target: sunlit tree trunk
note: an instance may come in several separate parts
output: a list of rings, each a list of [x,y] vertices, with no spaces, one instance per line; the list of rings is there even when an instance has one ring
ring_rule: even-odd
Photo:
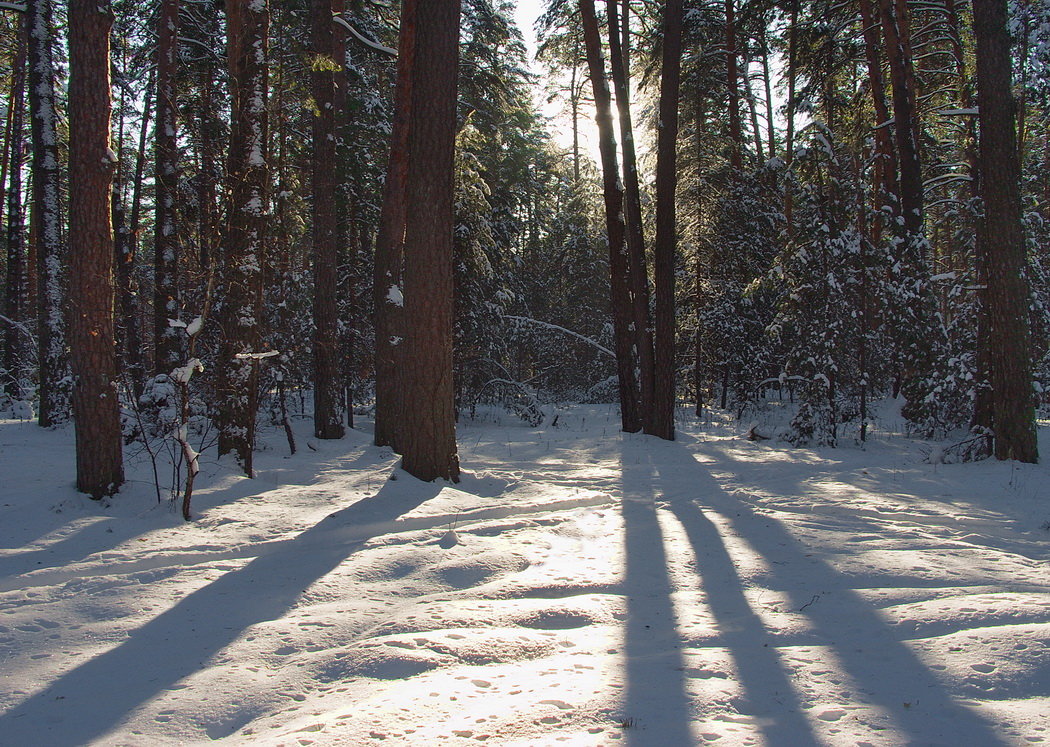
[[[408,140],[409,161],[405,194],[409,209],[405,222],[404,300],[405,332],[402,379],[404,395],[402,411],[403,430],[397,435],[404,470],[424,481],[442,478],[458,482],[459,462],[456,448],[452,346],[453,304],[453,209],[460,0],[427,0],[418,5],[412,73],[412,91]]]
[[[69,0],[70,77],[69,82],[70,166],[70,243],[71,247],[70,318],[70,345],[74,378],[73,407],[76,430],[77,488],[97,499],[114,492],[124,483],[114,337],[113,239],[111,221],[111,184],[116,158],[110,146],[110,118],[111,110],[109,38],[113,17],[109,4],[98,0]]]

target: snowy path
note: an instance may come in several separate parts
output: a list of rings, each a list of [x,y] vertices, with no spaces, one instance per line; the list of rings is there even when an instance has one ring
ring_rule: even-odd
[[[201,477],[193,525],[150,503],[151,485],[135,484],[107,510],[73,494],[70,433],[46,433],[22,423],[0,425],[0,744],[186,744],[220,739],[240,744],[536,744],[1013,745],[1050,743],[1050,530],[1050,469],[1007,464],[929,465],[921,462],[916,444],[897,437],[868,447],[820,451],[746,442],[727,426],[687,431],[677,443],[620,434],[608,411],[582,408],[560,416],[561,427],[542,431],[468,423],[460,429],[465,481],[454,487],[388,479],[394,460],[358,432],[287,459],[277,447],[259,456],[260,479],[247,481],[216,464]]]

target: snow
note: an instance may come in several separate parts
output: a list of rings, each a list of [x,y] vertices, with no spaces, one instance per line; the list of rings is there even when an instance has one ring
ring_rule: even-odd
[[[683,411],[676,443],[618,432],[614,409],[590,406],[559,411],[558,427],[534,429],[487,420],[460,422],[461,484],[421,483],[396,469],[396,457],[359,430],[288,457],[280,430],[260,430],[256,480],[240,477],[233,462],[202,453],[194,492],[195,522],[183,524],[171,504],[156,504],[147,458],[129,448],[128,486],[106,506],[74,493],[73,430],[43,430],[30,423],[0,420],[0,731],[9,744],[180,744],[219,740],[232,744],[415,745],[684,744],[1035,744],[1050,741],[1050,477],[1047,466],[994,462],[948,465],[922,461],[931,448],[883,427],[866,448],[794,449],[776,442],[748,442],[738,424],[717,420],[701,425]],[[301,441],[309,440],[310,422],[295,421]]]

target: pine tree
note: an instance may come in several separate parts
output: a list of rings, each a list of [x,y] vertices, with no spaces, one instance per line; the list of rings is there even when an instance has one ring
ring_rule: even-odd
[[[113,239],[111,223],[111,184],[116,158],[110,146],[110,71],[109,38],[113,17],[109,4],[93,0],[71,0],[69,41],[70,57],[69,110],[71,138],[70,149],[70,241],[71,245],[70,338],[74,379],[73,408],[76,428],[77,488],[97,499],[115,492],[124,481],[114,339],[113,298]]]
[[[428,0],[418,6],[412,73],[412,94],[408,141],[410,157],[406,183],[406,202],[415,208],[408,212],[405,231],[404,308],[406,318],[403,366],[404,399],[401,414],[404,425],[399,437],[404,469],[425,482],[440,478],[459,481],[459,459],[456,451],[452,351],[453,280],[452,275],[453,184],[460,0]]]

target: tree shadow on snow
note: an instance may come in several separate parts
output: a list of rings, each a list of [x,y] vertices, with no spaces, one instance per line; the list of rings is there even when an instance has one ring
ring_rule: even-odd
[[[132,711],[207,665],[207,661],[240,636],[250,626],[280,617],[293,607],[302,593],[361,547],[368,539],[397,529],[390,524],[440,492],[441,484],[425,484],[405,476],[399,481],[385,483],[376,494],[338,511],[290,540],[276,543],[241,569],[228,572],[130,633],[126,641],[78,666],[0,717],[0,735],[11,744],[47,744],[55,747],[88,743],[119,726]]]
[[[725,525],[764,560],[769,570],[764,582],[788,595],[792,609],[803,612],[811,625],[808,645],[828,647],[856,686],[855,701],[871,705],[890,716],[911,743],[941,743],[964,735],[971,744],[999,744],[1003,741],[980,715],[953,699],[944,686],[903,642],[872,605],[853,589],[851,581],[797,540],[783,523],[758,513],[744,501],[726,493],[688,448],[677,442],[670,443],[647,439],[642,449],[656,471],[648,495],[658,495],[683,528],[694,553],[709,607],[718,625],[722,643],[730,650],[747,701],[742,709],[757,718],[768,743],[790,745],[818,742],[773,642],[775,630],[770,632],[745,598],[743,585],[718,526]],[[638,480],[624,486],[645,494]],[[626,510],[628,538],[633,533]],[[646,544],[658,542],[658,536],[650,536]],[[625,473],[638,468],[625,465]]]
[[[667,452],[660,443],[646,438],[621,457],[626,564],[625,587],[628,603],[625,651],[627,680],[624,712],[638,721],[639,732],[626,732],[631,743],[652,744],[657,732],[662,744],[691,744],[695,740],[689,728],[694,716],[685,681],[685,663],[681,650],[684,643],[678,630],[672,595],[674,589],[668,571],[664,540],[658,521],[658,511],[666,509],[674,487],[686,483],[679,468],[669,471],[663,460]],[[760,620],[751,609],[743,593],[743,586],[715,525],[684,514],[672,503],[669,507],[682,524],[692,546],[707,598],[721,633],[721,639],[736,661],[738,677],[746,692],[746,701],[736,706],[753,717],[771,744],[810,744],[816,741],[804,717],[800,714],[798,700],[774,649],[760,645],[765,633]],[[779,720],[762,716],[777,711],[785,713]],[[703,469],[690,458],[693,469]]]

